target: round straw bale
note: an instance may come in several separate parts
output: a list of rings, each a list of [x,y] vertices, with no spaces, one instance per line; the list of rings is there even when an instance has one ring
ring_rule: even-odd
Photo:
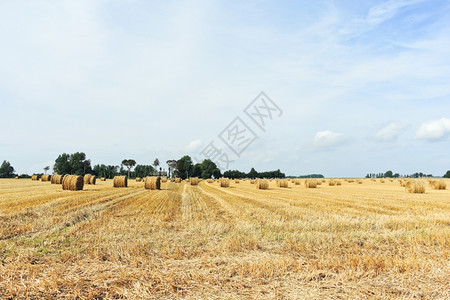
[[[162,183],[166,183],[167,181],[167,177],[162,177],[161,180]]]
[[[128,183],[127,176],[115,176],[113,179],[113,186],[116,187],[127,187],[128,185]]]
[[[208,183],[212,183],[215,182],[211,179],[207,179],[206,182]]]
[[[316,180],[305,180],[305,186],[308,188],[316,188],[318,184],[318,181]]]
[[[63,179],[62,186],[63,190],[71,190],[73,191],[82,190],[84,185],[84,181],[82,176],[72,175],[65,175]]]
[[[106,181],[106,179],[107,178],[103,177],[99,180],[102,181]]]
[[[227,178],[220,178],[219,183],[221,188],[222,187],[230,187],[230,180]]]
[[[181,183],[181,178],[177,177],[176,179],[175,177],[175,183]]]
[[[138,177],[136,177],[136,182],[141,182],[142,180],[142,178]],[[145,181],[144,180],[144,182],[145,182]]]
[[[62,184],[62,183],[64,176],[65,175],[60,175],[55,173],[55,174],[52,175],[51,182],[53,184]]]
[[[422,182],[414,181],[408,181],[405,185],[406,191],[409,193],[425,193],[425,187],[423,183]]]
[[[259,179],[256,184],[256,188],[259,189],[267,190],[269,187],[269,180],[265,179]]]
[[[90,184],[90,180],[92,175],[91,174],[87,174],[85,175],[84,176],[84,184]]]
[[[190,184],[194,186],[199,184],[199,180],[198,177],[193,177],[191,178],[190,179]]]
[[[94,185],[96,184],[96,176],[94,175],[93,174],[90,178],[90,180],[89,184]]]
[[[153,176],[155,177],[147,177],[145,181],[145,189],[156,190],[160,190],[161,188],[161,178],[159,177]]]
[[[42,182],[46,182],[51,181],[51,175],[45,175],[45,174],[41,176],[41,180]]]
[[[284,179],[278,179],[277,182],[277,186],[281,188],[288,188],[289,184],[288,180]]]

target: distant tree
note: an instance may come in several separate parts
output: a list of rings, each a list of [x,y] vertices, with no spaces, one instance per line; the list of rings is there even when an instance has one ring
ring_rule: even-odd
[[[84,176],[86,173],[90,173],[91,169],[90,164],[90,160],[86,160],[86,154],[83,152],[76,152],[70,156],[70,160],[69,160],[72,170],[72,174]]]
[[[191,157],[187,155],[186,155],[177,161],[177,174],[183,179],[184,179],[188,178],[191,174],[193,166]]]
[[[4,160],[0,167],[0,178],[10,178],[14,177],[14,169],[11,165],[10,163],[5,160]]]
[[[249,173],[248,172],[248,177],[254,179],[258,177],[258,172],[252,167]]]
[[[47,172],[50,168],[51,167],[47,166],[43,168],[45,172],[46,175]]]
[[[126,166],[128,170],[128,177],[130,177],[130,174],[131,168],[135,166],[136,165],[136,161],[132,159],[126,159],[122,161],[122,165]]]
[[[168,176],[171,177],[171,171],[174,172],[177,166],[177,161],[175,160],[167,160],[166,163],[167,163],[169,172]]]
[[[385,172],[384,177],[387,178],[392,178],[393,176],[393,172],[389,170],[390,171]]]
[[[70,163],[70,155],[65,153],[64,153],[60,155],[59,155],[57,159],[55,160],[54,169],[55,172],[61,175],[70,174],[72,174],[72,167]]]
[[[195,164],[192,168],[192,172],[191,176],[194,177],[201,177],[202,173],[202,170],[201,165],[202,164],[199,163]]]
[[[221,173],[217,166],[213,161],[209,159],[205,159],[200,165],[201,169],[201,172],[200,177],[206,179],[213,178],[211,177],[217,178],[221,177]]]
[[[157,169],[160,164],[159,160],[160,159],[156,158],[153,163],[153,165],[155,169],[156,171]]]
[[[446,178],[450,178],[450,170],[448,170],[444,175],[443,177]]]

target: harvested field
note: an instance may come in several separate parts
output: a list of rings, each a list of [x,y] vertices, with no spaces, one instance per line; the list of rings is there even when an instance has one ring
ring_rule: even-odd
[[[423,194],[407,193],[397,180],[383,183],[364,180],[359,184],[343,181],[340,187],[323,184],[310,189],[305,185],[292,184],[286,189],[271,183],[266,190],[259,190],[249,181],[242,181],[225,189],[205,181],[193,186],[187,181],[161,183],[161,190],[146,190],[141,182],[128,181],[128,188],[114,188],[110,182],[98,181],[96,185],[85,185],[82,191],[75,192],[62,190],[60,185],[30,180],[0,179],[0,298],[73,298],[218,299],[326,299],[371,298],[378,299],[401,298],[450,299],[450,190],[427,188]]]

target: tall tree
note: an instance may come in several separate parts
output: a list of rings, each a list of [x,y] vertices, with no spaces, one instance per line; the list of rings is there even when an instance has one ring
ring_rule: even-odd
[[[177,168],[179,176],[183,179],[184,179],[188,178],[191,174],[193,165],[190,156],[186,155],[177,161]]]
[[[166,162],[169,168],[169,177],[171,177],[171,172],[175,171],[177,165],[177,161],[175,160],[167,160]]]
[[[153,165],[155,169],[156,170],[157,170],[159,165],[160,165],[159,159],[157,158],[156,158],[153,163]]]
[[[1,165],[0,168],[0,178],[10,178],[14,177],[14,169],[11,165],[10,163],[5,160]]]
[[[69,159],[70,161],[70,156],[71,155],[64,153],[60,155],[59,155],[57,159],[55,160],[54,169],[55,172],[61,175],[70,174],[72,174],[72,169]]]
[[[450,171],[449,169],[443,177],[446,178],[450,178]]]
[[[122,161],[122,165],[126,166],[128,169],[128,177],[130,177],[130,174],[131,168],[135,166],[136,165],[136,161],[132,159],[126,159]]]

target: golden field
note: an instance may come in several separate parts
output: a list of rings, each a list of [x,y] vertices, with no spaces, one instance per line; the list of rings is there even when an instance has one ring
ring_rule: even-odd
[[[223,299],[346,299],[353,298],[396,299],[401,298],[450,299],[450,181],[446,180],[447,190],[433,190],[425,179],[426,194],[408,194],[398,181],[365,179],[349,183],[341,178],[342,186],[329,186],[328,180],[315,188],[309,188],[289,182],[289,188],[278,188],[275,179],[269,183],[269,190],[257,190],[249,180],[231,181],[229,188],[221,188],[219,183],[202,181],[197,187],[187,183],[162,182],[162,190],[144,190],[144,183],[129,179],[129,188],[112,188],[112,180],[98,181],[96,185],[85,185],[83,191],[63,191],[60,185],[26,179],[0,179],[0,298],[68,298]]]

